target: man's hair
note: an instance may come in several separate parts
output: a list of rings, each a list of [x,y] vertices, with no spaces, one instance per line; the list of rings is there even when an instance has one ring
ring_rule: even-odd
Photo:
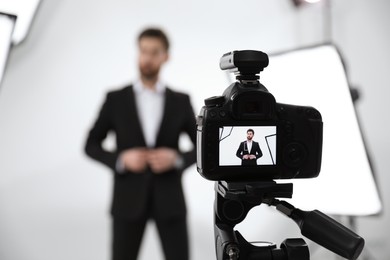
[[[250,132],[252,132],[253,136],[254,134],[254,130],[253,129],[249,129],[248,128],[247,133]]]
[[[167,52],[169,49],[169,41],[167,36],[161,29],[157,28],[146,28],[140,33],[138,38],[138,42],[140,42],[141,39],[147,37],[151,37],[159,39],[163,44]]]

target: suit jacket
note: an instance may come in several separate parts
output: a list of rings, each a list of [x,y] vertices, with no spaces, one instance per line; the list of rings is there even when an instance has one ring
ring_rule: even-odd
[[[133,87],[128,86],[120,90],[109,92],[96,121],[89,133],[85,148],[87,155],[104,164],[113,170],[114,185],[111,212],[113,216],[122,218],[133,219],[143,216],[151,210],[153,215],[161,218],[186,215],[185,201],[181,181],[181,177],[183,170],[195,162],[196,158],[195,148],[188,152],[180,153],[184,161],[184,167],[180,169],[172,169],[165,173],[156,175],[149,170],[141,174],[134,174],[130,172],[119,174],[116,170],[116,164],[119,154],[124,150],[136,147],[147,147],[136,108]],[[196,127],[195,116],[188,95],[166,88],[163,117],[156,141],[156,147],[167,147],[179,150],[179,135],[184,132],[188,134],[195,147],[196,137]],[[102,147],[102,142],[110,131],[115,132],[117,149],[114,153],[106,150]]]
[[[242,164],[245,165],[257,165],[257,159],[261,157],[263,155],[258,142],[252,141],[252,146],[250,151],[248,151],[247,141],[242,141],[244,142],[241,142],[238,149],[235,155],[241,159],[242,159]],[[243,156],[248,154],[257,156],[256,157],[256,159],[248,160],[243,160]]]

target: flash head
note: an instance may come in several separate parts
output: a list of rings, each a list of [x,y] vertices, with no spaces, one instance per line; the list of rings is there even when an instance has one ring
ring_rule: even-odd
[[[264,68],[268,66],[269,62],[268,55],[264,52],[252,50],[242,50],[240,51],[235,51],[229,52],[223,55],[220,60],[220,68],[223,70],[230,70],[238,75],[255,75],[260,73]]]

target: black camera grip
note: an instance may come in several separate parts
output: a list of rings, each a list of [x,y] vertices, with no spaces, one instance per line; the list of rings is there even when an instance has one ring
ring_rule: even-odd
[[[364,239],[349,229],[323,213],[317,210],[311,211],[303,211],[296,208],[292,213],[291,217],[297,222],[301,230],[302,235],[306,237],[337,254],[346,258],[354,260],[357,259],[364,247]]]

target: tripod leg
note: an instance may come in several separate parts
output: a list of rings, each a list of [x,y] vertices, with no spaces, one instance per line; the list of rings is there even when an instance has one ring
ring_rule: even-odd
[[[216,221],[216,222],[214,226],[215,244],[217,259],[218,260],[226,260],[224,259],[234,260],[238,259],[239,250],[238,243],[237,239],[233,230],[233,227],[230,226],[225,224],[219,223],[218,222],[219,219],[215,215]]]

